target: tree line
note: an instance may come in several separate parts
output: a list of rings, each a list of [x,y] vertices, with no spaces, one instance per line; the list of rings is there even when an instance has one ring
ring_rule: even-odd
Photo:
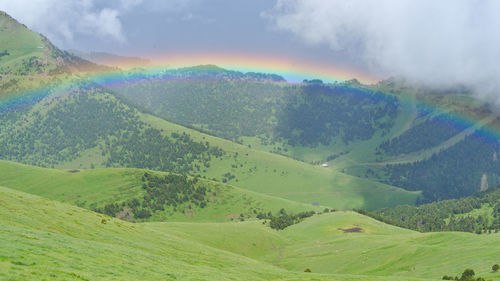
[[[386,208],[376,211],[356,210],[360,213],[369,216],[382,222],[397,226],[422,232],[451,231],[458,231],[476,233],[500,232],[500,188],[495,188],[488,191],[479,193],[475,195],[458,199],[452,199],[429,203],[418,206],[402,205],[391,208]],[[491,209],[491,213],[487,214],[471,215],[471,212],[482,208]]]
[[[141,178],[142,182],[142,188],[144,195],[138,198],[133,198],[120,203],[115,202],[104,205],[103,207],[95,208],[94,211],[114,217],[120,216],[122,218],[133,220],[146,220],[151,217],[154,213],[164,211],[171,208],[174,212],[181,211],[185,211],[185,208],[192,209],[201,208],[205,208],[209,202],[208,195],[213,192],[210,187],[200,181],[195,177],[190,179],[188,176],[171,173],[163,176],[145,172]]]

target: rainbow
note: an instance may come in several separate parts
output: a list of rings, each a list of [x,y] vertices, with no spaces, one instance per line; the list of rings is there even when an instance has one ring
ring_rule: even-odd
[[[373,84],[383,79],[383,77],[378,77],[356,69],[345,66],[318,63],[295,58],[291,59],[277,55],[269,56],[257,54],[212,53],[208,54],[192,53],[181,54],[177,53],[172,55],[153,55],[151,58],[155,67],[167,66],[169,68],[176,68],[208,64],[213,64],[223,68],[244,72],[271,73],[281,75],[289,82],[295,83],[301,82],[305,79],[320,79],[326,82],[338,82],[348,80],[355,78],[362,83],[367,84]]]
[[[164,71],[180,68],[208,64],[216,65],[226,69],[239,71],[244,73],[251,72],[278,74],[286,79],[288,83],[299,83],[306,79],[320,79],[329,83],[345,81],[355,78],[362,83],[371,84],[381,81],[381,77],[376,77],[348,67],[336,66],[283,57],[258,54],[239,54],[227,53],[197,53],[179,53],[167,55],[155,55],[143,56],[150,58],[153,63],[149,65],[132,65],[126,60],[113,62],[113,66],[121,67],[125,69],[140,68],[142,72],[114,71],[86,73],[80,76],[67,78],[57,84],[57,88],[61,91],[66,88],[70,88],[72,83],[81,78],[92,81],[110,88],[117,87],[125,83],[140,83],[144,73],[151,75],[160,74]],[[41,99],[52,92],[55,85],[15,93],[0,93],[0,112],[14,108],[19,108],[24,104],[28,104]]]
[[[289,60],[277,57],[268,57],[261,55],[210,54],[176,54],[174,55],[157,55],[152,57],[153,64],[146,67],[139,65],[140,71],[116,71],[84,73],[63,79],[56,83],[51,85],[17,93],[0,93],[4,96],[0,100],[0,113],[23,107],[34,103],[55,92],[70,92],[75,82],[85,81],[103,86],[111,89],[120,87],[126,84],[135,83],[141,83],[145,74],[150,75],[158,74],[160,78],[162,72],[179,68],[207,64],[212,64],[226,69],[239,71],[244,73],[251,72],[278,74],[285,78],[288,83],[299,83],[306,79],[320,79],[329,83],[339,82],[355,78],[365,84],[373,84],[382,79],[347,67],[338,67],[298,60]],[[419,105],[422,109],[432,112],[444,113],[452,118],[442,121],[447,122],[463,131],[479,120],[473,116],[452,112],[446,108],[438,108],[434,105],[429,103],[420,103]],[[500,129],[493,126],[486,126],[478,130],[483,137],[496,142],[500,137]],[[407,107],[411,102],[411,97],[402,94],[399,99],[403,107]],[[364,90],[359,92],[360,96],[365,94]]]

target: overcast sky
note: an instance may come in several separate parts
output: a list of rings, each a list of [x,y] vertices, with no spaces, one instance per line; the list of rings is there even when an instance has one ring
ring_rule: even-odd
[[[336,63],[344,62],[343,56],[336,54],[327,46],[310,46],[302,39],[289,32],[278,29],[271,18],[262,14],[273,10],[276,3],[271,0],[111,0],[103,1],[95,0],[0,0],[0,9],[4,10],[33,29],[46,35],[58,46],[64,49],[76,49],[84,51],[103,51],[121,54],[145,56],[159,53],[228,51],[241,53],[276,54],[287,56],[298,56],[305,59],[327,60]]]
[[[373,73],[399,76],[437,86],[448,86],[461,83],[475,88],[484,95],[496,96],[500,86],[500,1],[490,0],[252,0],[12,0],[0,0],[0,9],[4,10],[29,27],[48,36],[55,44],[64,49],[76,49],[84,51],[101,51],[146,57],[150,54],[171,54],[177,52],[222,52],[251,53],[281,56],[341,65],[345,64]]]

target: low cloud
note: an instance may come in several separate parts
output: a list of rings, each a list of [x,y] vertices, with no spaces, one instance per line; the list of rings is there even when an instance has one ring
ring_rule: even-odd
[[[75,48],[75,43],[82,36],[95,40],[106,41],[110,43],[127,43],[127,30],[124,30],[124,23],[130,15],[134,14],[140,18],[150,15],[164,14],[167,19],[171,17],[178,18],[195,19],[198,15],[192,14],[191,9],[203,3],[205,0],[110,0],[103,1],[95,0],[0,0],[0,9],[6,12],[22,23],[32,29],[45,35],[58,46],[64,48],[70,47]],[[136,26],[142,23],[133,16],[131,20]]]
[[[372,71],[380,73],[385,76],[400,76],[412,81],[436,87],[450,87],[460,84],[470,87],[483,96],[500,97],[500,18],[497,13],[500,9],[500,1],[488,0],[380,0],[376,1],[366,0],[278,0],[274,8],[270,11],[263,13],[264,17],[270,20],[276,28],[291,32],[310,45],[327,44],[331,49],[349,55],[352,60],[361,61]]]
[[[116,41],[121,42],[125,42],[126,38],[123,32],[119,14],[139,4],[143,1],[134,0],[108,1],[109,7],[101,7],[93,0],[70,0],[66,1],[52,0],[0,0],[0,10],[3,10],[15,18],[29,27],[47,36],[58,45],[65,45],[71,42],[78,35],[86,35],[95,36],[101,39]]]

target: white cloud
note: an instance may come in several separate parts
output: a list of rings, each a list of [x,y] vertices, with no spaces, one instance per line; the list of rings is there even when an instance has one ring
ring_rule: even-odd
[[[386,75],[402,76],[416,82],[423,82],[429,85],[447,87],[460,83],[474,88],[483,95],[500,96],[500,18],[497,13],[500,9],[500,1],[490,0],[376,0],[278,0],[273,10],[262,14],[267,18],[279,29],[292,32],[309,44],[328,44],[329,48],[349,54],[353,60],[362,60],[373,70],[379,71]]]
[[[110,36],[117,41],[124,42],[125,38],[122,32],[122,26],[120,21],[118,17],[119,12],[117,10],[107,9],[103,9],[97,13],[89,13],[84,15],[78,26],[79,30],[88,31],[95,31],[99,36],[104,38]]]
[[[3,10],[15,18],[29,27],[47,36],[58,45],[65,45],[73,40],[77,34],[81,34],[95,36],[101,39],[109,39],[121,42],[125,42],[126,38],[123,32],[120,18],[120,14],[124,11],[130,9],[135,5],[141,4],[141,0],[120,0],[119,2],[109,1],[114,7],[98,7],[94,0],[67,0],[63,1],[55,0],[0,0],[0,10]]]

